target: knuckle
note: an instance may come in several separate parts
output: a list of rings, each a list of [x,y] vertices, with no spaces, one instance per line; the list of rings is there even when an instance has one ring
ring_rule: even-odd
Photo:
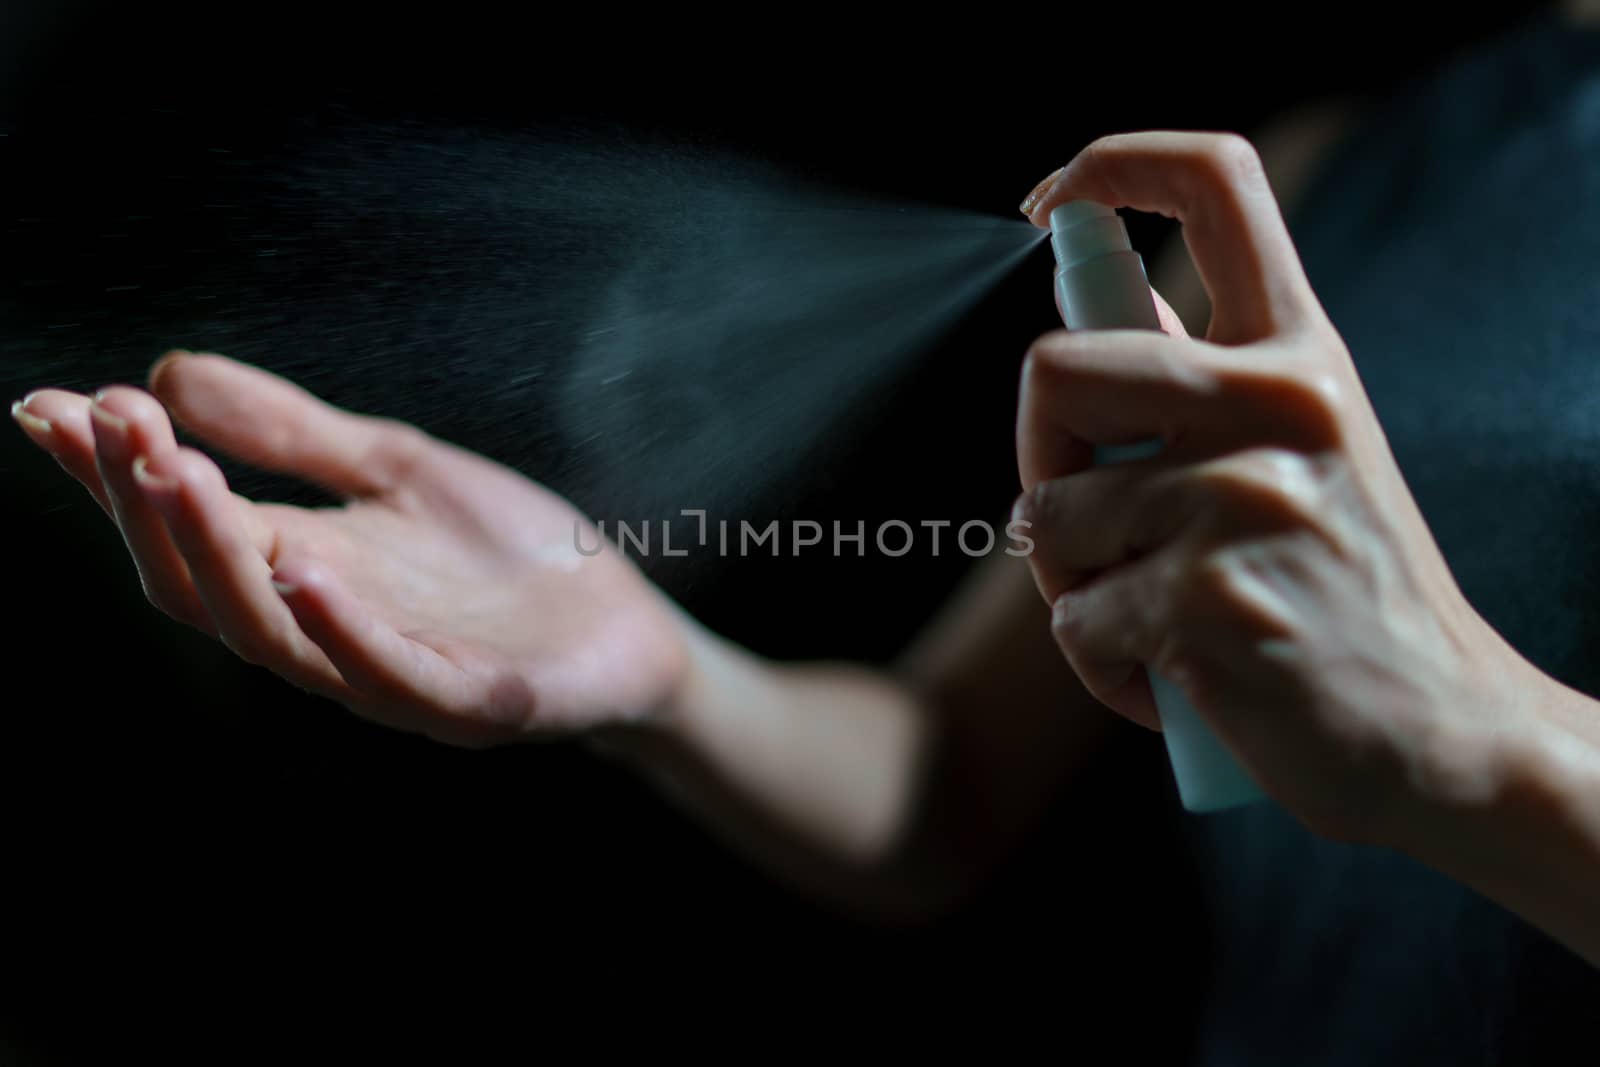
[[[1340,377],[1328,369],[1317,369],[1299,377],[1296,383],[1298,396],[1302,407],[1309,411],[1318,413],[1331,421],[1338,417],[1348,403],[1346,387]]]
[[[1147,136],[1136,133],[1123,132],[1103,135],[1090,142],[1081,152],[1079,157],[1090,170],[1104,170],[1119,153],[1136,150],[1143,139]]]
[[[1295,429],[1297,437],[1314,446],[1337,443],[1341,437],[1341,429],[1351,404],[1350,389],[1343,376],[1328,366],[1316,366],[1280,379],[1275,385],[1275,404],[1286,416]]]
[[[1077,648],[1085,635],[1084,614],[1072,598],[1062,598],[1053,608],[1051,622],[1051,631],[1064,651]]]
[[[1309,457],[1291,450],[1278,448],[1260,448],[1236,455],[1214,467],[1208,477],[1210,486],[1224,506],[1265,513],[1275,517],[1304,522],[1321,513],[1323,492],[1317,468]]]
[[[427,434],[415,425],[401,420],[384,417],[377,421],[384,446],[399,454],[410,454],[421,450],[430,439]]]
[[[1228,132],[1211,135],[1202,154],[1202,168],[1208,178],[1226,188],[1250,188],[1266,184],[1265,171],[1258,151],[1250,141],[1237,133]]]
[[[1056,514],[1056,495],[1052,488],[1055,483],[1051,481],[1044,481],[1036,484],[1022,493],[1019,497],[1013,510],[1013,519],[1027,522],[1032,526],[1050,526]]]
[[[1228,550],[1210,552],[1194,563],[1178,586],[1172,602],[1169,631],[1172,655],[1187,658],[1194,650],[1194,643],[1205,635],[1215,634],[1218,627],[1230,630],[1249,617],[1251,600],[1247,567]]]
[[[412,478],[426,464],[433,439],[421,429],[404,421],[383,417],[372,417],[376,432],[373,436],[370,457],[363,465],[387,482],[401,485]]]
[[[1233,560],[1224,552],[1214,552],[1206,555],[1196,562],[1183,586],[1179,598],[1180,611],[1186,618],[1193,619],[1215,614],[1220,606],[1231,601],[1239,588],[1239,577]]]
[[[1103,699],[1115,685],[1107,681],[1108,674],[1115,672],[1118,652],[1106,644],[1103,630],[1098,633],[1092,617],[1093,610],[1088,604],[1077,602],[1079,598],[1063,598],[1052,613],[1051,631],[1058,648],[1074,673],[1097,698]]]

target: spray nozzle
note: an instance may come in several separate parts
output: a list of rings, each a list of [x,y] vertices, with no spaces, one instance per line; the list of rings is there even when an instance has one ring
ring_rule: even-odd
[[[1140,256],[1133,251],[1124,222],[1111,207],[1087,199],[1063,203],[1050,212],[1051,242],[1056,263],[1056,290],[1064,323],[1071,329],[1114,328],[1161,329]]]
[[[1080,200],[1066,202],[1052,210],[1049,217],[1053,252],[1059,268],[1066,270],[1099,256],[1131,250],[1131,244],[1123,221],[1112,208],[1093,201]]]

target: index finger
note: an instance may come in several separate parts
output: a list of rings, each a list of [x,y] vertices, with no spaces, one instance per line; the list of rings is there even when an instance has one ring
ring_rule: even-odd
[[[354,413],[333,406],[276,374],[220,355],[177,350],[166,354],[150,371],[150,389],[167,407],[176,421],[207,442],[253,466],[304,478],[344,496],[367,497],[389,491],[413,469],[420,432],[388,419]]]
[[[1070,475],[1114,457],[1096,454],[1098,448],[1159,443],[1165,455],[1191,460],[1264,444],[1305,451],[1323,450],[1342,439],[1338,413],[1315,374],[1305,372],[1281,346],[1242,350],[1174,338],[1148,330],[1061,331],[1038,338],[1025,358],[1018,403],[1017,452],[1022,487],[1029,490],[1038,482]]]
[[[1284,332],[1321,314],[1255,149],[1242,137],[1232,134],[1159,131],[1108,136],[1093,142],[1064,167],[1046,192],[1033,204],[1029,216],[1037,225],[1046,225],[1051,211],[1065,201],[1081,199],[1174,217],[1182,223],[1184,237],[1214,307],[1208,340],[1226,344],[1244,344]]]

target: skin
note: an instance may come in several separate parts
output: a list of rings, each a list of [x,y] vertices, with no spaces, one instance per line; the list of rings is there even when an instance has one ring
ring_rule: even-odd
[[[1143,663],[1173,678],[1274,797],[1319,834],[1405,850],[1511,906],[1594,962],[1600,953],[1600,713],[1594,702],[1544,677],[1498,638],[1461,597],[1400,477],[1348,356],[1306,283],[1257,152],[1231,135],[1151,133],[1100,140],[1034,190],[1024,209],[1039,225],[1060,201],[1083,197],[1178,217],[1212,309],[1204,340],[1189,339],[1173,309],[1161,304],[1166,333],[1048,334],[1029,351],[1022,377],[1017,444],[1023,492],[1016,514],[1034,523],[1035,556],[987,562],[894,671],[764,661],[700,628],[612,551],[585,558],[570,549],[577,513],[562,499],[502,467],[391,421],[339,411],[266,372],[215,355],[169,354],[151,372],[148,391],[121,385],[90,397],[44,388],[13,408],[21,428],[93,494],[121,529],[152,604],[268,669],[381,723],[472,746],[574,732],[637,766],[732,839],[815,891],[879,916],[916,916],[948,906],[1007,850],[1121,716],[1156,725]],[[256,504],[231,494],[214,462],[173,442],[172,418],[210,446],[323,485],[348,501],[328,510]],[[1160,458],[1090,469],[1093,444],[1165,438]]]
[[[152,606],[216,637],[245,659],[385,725],[475,747],[558,734],[580,735],[613,757],[631,761],[740,844],[832,900],[885,917],[917,916],[947,905],[1017,835],[1060,778],[1064,753],[1089,752],[1088,736],[1107,723],[1056,653],[1024,563],[1001,554],[935,624],[902,671],[888,676],[849,664],[784,665],[761,660],[701,629],[609,547],[592,557],[573,550],[574,522],[586,549],[600,542],[566,501],[507,469],[392,421],[339,411],[274,375],[217,355],[173,352],[152,367],[148,390],[116,385],[89,396],[41,388],[12,409],[20,428],[85,487],[120,528]],[[342,507],[309,509],[251,502],[229,492],[218,466],[202,452],[175,444],[173,419],[203,443],[262,467],[302,477],[346,498]],[[981,681],[1009,660],[1013,668],[981,700],[1015,698],[1015,717],[982,732],[966,727]],[[925,817],[930,807],[989,813],[982,821]],[[1061,718],[1061,694],[1088,714]]]
[[[241,657],[378,721],[465,746],[555,730],[567,731],[644,714],[683,671],[683,648],[667,612],[633,569],[613,554],[584,558],[572,548],[576,513],[557,497],[497,465],[394,422],[339,412],[273,375],[220,357],[173,352],[152,368],[149,392],[119,385],[86,397],[50,388],[31,394],[15,412],[26,433],[90,490],[122,531],[149,600],[161,611],[216,636]],[[231,495],[215,462],[197,450],[177,446],[168,412],[204,441],[262,467],[299,475],[349,499],[343,507],[318,510],[256,503]],[[616,661],[640,665],[636,674],[608,669]]]
[[[1500,898],[1595,962],[1600,951],[1600,705],[1544,676],[1503,641],[1462,596],[1401,477],[1346,349],[1309,288],[1253,145],[1230,135],[1161,133],[1108,137],[1090,146],[1023,205],[1038,225],[1063,201],[1085,199],[1176,217],[1213,309],[1205,341],[1144,331],[1051,334],[1034,345],[1024,366],[1018,428],[1019,467],[1024,490],[1013,517],[1032,522],[1040,546],[1029,560],[1063,654],[1095,697],[1131,719],[1157,725],[1145,665],[1173,680],[1270,794],[1316,832],[1337,839],[1401,849]],[[1090,469],[1093,446],[1163,440],[1161,456]]]

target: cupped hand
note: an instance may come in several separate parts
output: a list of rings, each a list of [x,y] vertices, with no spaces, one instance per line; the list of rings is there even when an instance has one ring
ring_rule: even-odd
[[[1205,340],[1146,331],[1056,332],[1036,342],[1025,365],[1018,429],[1019,466],[1024,490],[1015,514],[1033,523],[1035,577],[1052,610],[1057,643],[1089,690],[1106,705],[1149,726],[1158,722],[1144,665],[1175,682],[1268,791],[1316,829],[1338,837],[1388,841],[1417,798],[1461,802],[1493,793],[1498,755],[1534,729],[1519,693],[1536,672],[1487,625],[1462,596],[1399,472],[1345,346],[1313,295],[1253,148],[1236,135],[1149,133],[1103,138],[1073,159],[1024,205],[1038,225],[1064,200],[1084,199],[1177,217],[1213,305]],[[1091,467],[1094,447],[1153,439],[1165,444],[1155,457]]]
[[[41,388],[12,409],[28,436],[85,487],[121,530],[150,602],[170,616],[214,635],[239,656],[376,721],[470,746],[648,718],[669,702],[686,669],[680,615],[627,561],[603,545],[596,530],[568,502],[501,465],[433,438],[408,424],[337,410],[277,376],[223,357],[178,352],[161,359],[150,373],[150,391],[116,385],[91,396]],[[260,467],[304,478],[345,498],[343,506],[313,509],[253,502],[231,493],[219,468],[201,451],[177,445],[168,413],[201,441]]]

